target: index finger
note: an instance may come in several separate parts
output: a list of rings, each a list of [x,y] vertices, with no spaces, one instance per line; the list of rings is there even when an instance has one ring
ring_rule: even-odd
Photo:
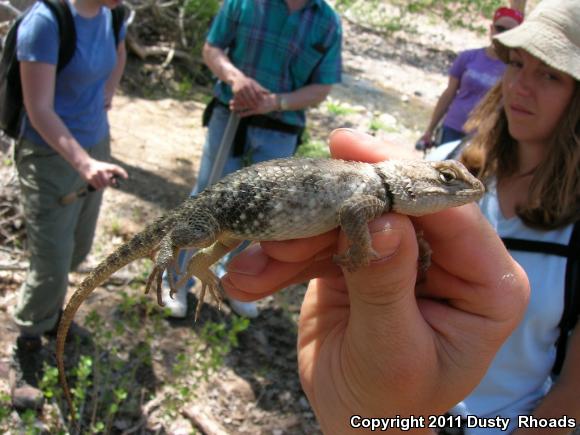
[[[348,129],[337,129],[330,133],[329,143],[330,151],[333,158],[355,161],[361,161],[371,163],[379,162],[390,159],[410,159],[418,157],[412,153],[414,152],[395,144],[379,140],[369,135],[359,131]]]

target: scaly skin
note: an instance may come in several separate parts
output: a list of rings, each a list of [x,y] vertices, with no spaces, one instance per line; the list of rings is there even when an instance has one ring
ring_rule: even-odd
[[[200,279],[203,285],[196,312],[197,319],[207,288],[219,303],[218,280],[209,267],[244,240],[260,241],[305,238],[323,233],[339,226],[346,232],[351,244],[346,254],[335,257],[336,262],[351,271],[369,263],[373,256],[367,222],[389,211],[416,216],[432,213],[479,199],[485,193],[482,183],[470,174],[461,163],[454,161],[432,162],[417,160],[387,161],[373,164],[327,159],[288,158],[269,161],[248,167],[227,176],[195,197],[190,198],[135,236],[103,261],[80,285],[66,306],[57,332],[57,362],[60,380],[74,421],[74,409],[64,370],[63,355],[66,335],[77,310],[94,289],[120,268],[136,259],[158,253],[155,266],[147,282],[146,293],[153,284],[161,306],[161,284],[162,274],[183,248],[198,248],[197,252],[190,261],[181,282],[193,275]]]

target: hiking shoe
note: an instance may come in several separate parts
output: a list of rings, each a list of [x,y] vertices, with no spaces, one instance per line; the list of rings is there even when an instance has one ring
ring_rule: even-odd
[[[41,338],[37,336],[30,337],[18,336],[14,351],[9,374],[9,381],[10,385],[12,406],[18,410],[37,410],[41,409],[44,403],[44,396],[42,392],[38,387],[38,382],[42,377],[42,363],[43,363]]]
[[[243,317],[250,318],[255,318],[259,316],[259,311],[255,302],[244,302],[234,299],[228,298],[228,302],[232,310],[239,315]]]

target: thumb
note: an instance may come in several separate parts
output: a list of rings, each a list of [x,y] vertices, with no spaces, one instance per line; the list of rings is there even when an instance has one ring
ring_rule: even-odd
[[[390,376],[394,374],[404,379],[412,378],[415,386],[409,390],[408,383],[394,395],[401,403],[412,403],[415,395],[421,393],[431,385],[421,373],[432,376],[432,371],[423,369],[433,362],[429,360],[435,354],[427,325],[422,319],[415,296],[415,283],[417,275],[418,250],[415,231],[409,217],[392,213],[369,222],[373,250],[379,255],[368,265],[353,272],[343,271],[349,295],[350,309],[344,346],[354,366],[372,380],[373,387],[366,387],[369,393],[393,384]],[[342,233],[338,248],[346,249],[347,243],[346,238]],[[418,348],[423,350],[420,357],[416,356]]]
[[[408,217],[394,213],[384,215],[370,222],[369,229],[372,241],[372,248],[377,256],[371,260],[370,264],[353,272],[344,271],[345,277],[351,300],[351,305],[358,303],[369,305],[385,306],[398,301],[414,288],[417,272],[417,264],[418,252],[415,231],[411,222]],[[339,253],[346,251],[350,243],[342,231],[339,242]]]
[[[390,337],[396,340],[406,340],[406,345],[410,344],[421,335],[416,328],[421,328],[420,313],[418,309],[415,294],[415,283],[417,275],[418,250],[415,230],[408,216],[391,213],[374,220],[369,223],[373,249],[377,255],[370,264],[353,272],[343,271],[349,295],[350,306],[349,325],[352,339],[358,342],[356,346],[361,353],[369,352],[383,345],[381,335],[388,331]],[[348,242],[342,233],[339,242],[339,251],[347,248]]]

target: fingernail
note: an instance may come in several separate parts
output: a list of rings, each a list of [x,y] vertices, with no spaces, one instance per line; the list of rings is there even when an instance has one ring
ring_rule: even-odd
[[[241,254],[233,258],[228,264],[226,268],[229,273],[236,273],[250,276],[254,276],[260,274],[264,270],[268,263],[269,257],[264,254],[259,245],[252,245],[241,253]]]
[[[383,228],[374,232],[371,229],[372,247],[376,254],[378,254],[378,258],[375,258],[374,261],[388,258],[394,255],[398,251],[401,241],[401,232],[390,228]]]
[[[330,133],[329,138],[332,138],[335,134],[340,133],[346,133],[351,135],[359,140],[366,142],[374,141],[377,139],[376,138],[362,131],[360,131],[355,129],[347,128],[339,128],[334,130]]]

